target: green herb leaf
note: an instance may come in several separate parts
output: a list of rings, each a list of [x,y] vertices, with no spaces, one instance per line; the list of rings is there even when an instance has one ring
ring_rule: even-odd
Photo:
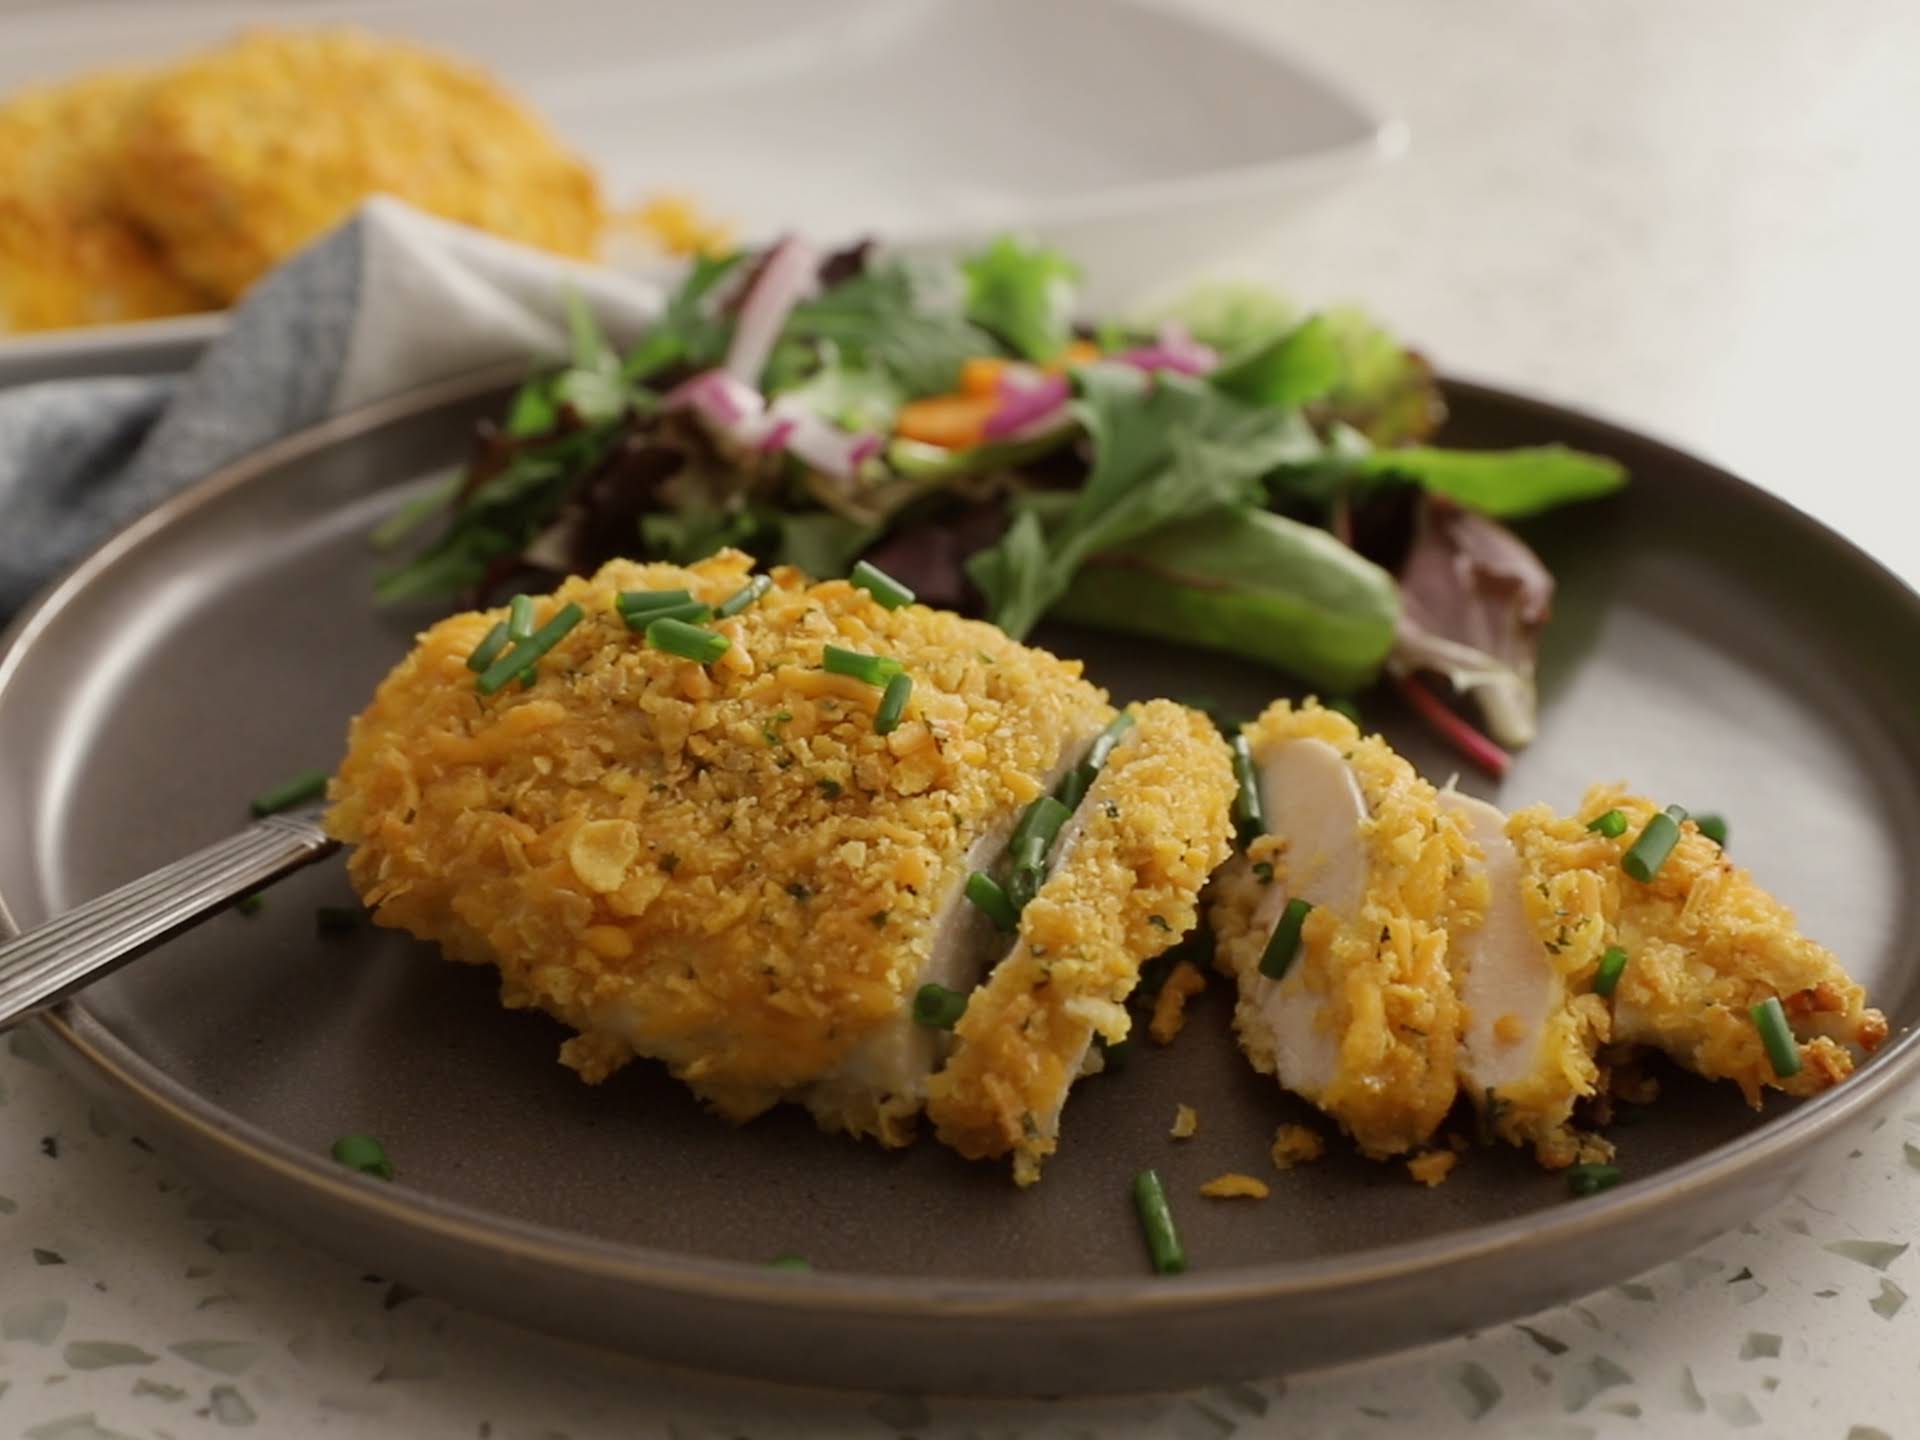
[[[984,250],[961,262],[967,285],[967,319],[998,336],[1022,356],[1037,362],[1053,360],[1070,342],[1075,283],[1080,279],[1080,268],[1058,251],[1026,246],[1011,236],[1001,235]]]
[[[712,367],[724,354],[731,336],[731,322],[707,303],[711,292],[745,260],[744,251],[720,257],[696,257],[681,288],[669,300],[658,321],[628,355],[621,369],[628,380],[640,383],[675,363],[696,370]]]
[[[1208,378],[1217,389],[1251,403],[1279,407],[1297,407],[1325,397],[1340,383],[1344,374],[1343,357],[1336,337],[1324,319],[1316,316],[1216,371]]]
[[[791,565],[816,578],[829,578],[844,575],[858,557],[879,537],[884,526],[853,520],[829,510],[782,514],[778,517],[779,539],[775,557],[776,563]]]
[[[1528,517],[1562,505],[1608,495],[1626,483],[1625,468],[1613,460],[1555,445],[1503,451],[1478,451],[1415,447],[1376,451],[1353,464],[1353,473],[1370,478],[1386,476],[1402,478],[1488,516],[1506,519]]]
[[[897,412],[907,397],[895,377],[887,371],[842,363],[835,354],[804,381],[780,392],[782,403],[801,405],[842,429],[857,433],[874,432],[883,434],[891,432]]]
[[[845,361],[885,370],[909,395],[928,395],[953,390],[965,359],[998,351],[990,338],[955,308],[944,308],[905,265],[897,262],[878,266],[794,308],[788,319],[784,338],[832,343]]]
[[[1146,318],[1144,327],[1151,330],[1155,321],[1171,319],[1183,322],[1194,339],[1235,360],[1284,337],[1300,323],[1298,311],[1287,299],[1266,287],[1248,282],[1210,282],[1192,290],[1165,310]]]

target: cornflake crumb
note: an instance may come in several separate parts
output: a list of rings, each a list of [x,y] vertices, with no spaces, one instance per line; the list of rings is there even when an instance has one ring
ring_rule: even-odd
[[[1200,993],[1205,987],[1205,977],[1191,961],[1181,960],[1168,977],[1157,996],[1148,1031],[1156,1042],[1162,1045],[1170,1044],[1184,1026],[1186,1002],[1190,996]]]
[[[1434,1150],[1414,1157],[1407,1162],[1407,1170],[1412,1178],[1422,1184],[1430,1187],[1437,1186],[1445,1181],[1458,1162],[1458,1155],[1449,1150]]]
[[[1235,1172],[1229,1172],[1206,1182],[1200,1188],[1200,1193],[1207,1198],[1242,1198],[1265,1199],[1270,1193],[1269,1188],[1265,1183],[1251,1176]]]
[[[1176,1105],[1176,1113],[1170,1132],[1171,1137],[1175,1139],[1184,1139],[1192,1137],[1197,1131],[1198,1125],[1197,1111],[1187,1104],[1181,1103]]]
[[[1278,1170],[1284,1172],[1298,1165],[1310,1163],[1323,1157],[1326,1150],[1325,1141],[1317,1132],[1302,1124],[1284,1124],[1276,1130],[1270,1153],[1273,1165]]]

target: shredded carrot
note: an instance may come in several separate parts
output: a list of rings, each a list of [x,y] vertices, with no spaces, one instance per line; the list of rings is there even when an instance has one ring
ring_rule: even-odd
[[[997,396],[1001,381],[1007,370],[1008,362],[997,356],[979,356],[968,359],[962,367],[959,393],[972,396]]]
[[[1062,371],[1073,366],[1095,362],[1101,358],[1101,351],[1097,345],[1088,340],[1074,340],[1046,367],[1051,371]]]
[[[985,438],[985,424],[1000,404],[996,394],[935,396],[913,401],[902,407],[896,421],[896,431],[901,437],[949,449],[960,449],[979,445]]]

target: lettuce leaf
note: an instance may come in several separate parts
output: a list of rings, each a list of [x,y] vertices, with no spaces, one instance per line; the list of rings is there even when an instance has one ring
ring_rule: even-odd
[[[1011,236],[1001,235],[983,251],[961,262],[967,290],[966,313],[968,320],[1004,340],[1015,352],[1037,363],[1057,358],[1071,339],[1075,286],[1081,274],[1079,267],[1058,251],[1026,246]]]
[[[1407,447],[1375,451],[1350,463],[1350,473],[1370,478],[1395,477],[1416,483],[1430,494],[1439,495],[1482,514],[1505,519],[1525,518],[1566,504],[1606,496],[1625,485],[1627,477],[1624,467],[1610,459],[1554,445],[1501,451],[1454,450],[1429,447]]]

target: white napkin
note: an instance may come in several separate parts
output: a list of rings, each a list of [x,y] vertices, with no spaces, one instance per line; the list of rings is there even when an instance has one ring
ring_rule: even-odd
[[[391,199],[377,198],[261,281],[232,314],[228,327],[185,376],[48,381],[0,390],[0,619],[125,524],[216,468],[297,430],[382,397],[508,361],[556,358],[566,351],[565,298],[570,289],[582,296],[616,344],[631,344],[659,312],[663,291],[650,281],[546,255],[433,217]]]

